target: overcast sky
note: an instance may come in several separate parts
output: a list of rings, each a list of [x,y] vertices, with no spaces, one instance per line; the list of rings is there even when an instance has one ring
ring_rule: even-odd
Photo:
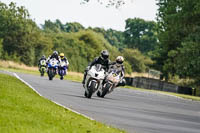
[[[98,0],[92,0],[88,3],[83,5],[84,4],[80,4],[82,0],[0,0],[2,2],[7,4],[11,2],[12,1],[18,4],[16,5],[19,6],[25,6],[26,9],[28,9],[32,19],[39,25],[44,23],[45,20],[49,20],[54,21],[58,19],[64,24],[67,22],[78,22],[87,28],[88,26],[95,27],[99,27],[107,29],[110,28],[117,30],[124,31],[125,25],[125,20],[129,18],[133,18],[138,17],[147,20],[155,20],[158,7],[156,4],[156,0],[126,0],[127,3],[120,8],[121,9],[111,8],[106,8],[105,5],[101,5],[96,2]]]

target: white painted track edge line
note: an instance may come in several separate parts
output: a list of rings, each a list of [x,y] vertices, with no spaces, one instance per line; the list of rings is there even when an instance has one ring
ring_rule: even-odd
[[[77,114],[87,118],[87,119],[94,120],[94,119],[88,116],[74,110],[61,104],[49,99],[47,99],[58,105],[71,111]],[[46,98],[40,94],[37,90],[28,83],[21,78],[15,73],[12,74],[18,79],[24,83],[39,95],[44,98]]]

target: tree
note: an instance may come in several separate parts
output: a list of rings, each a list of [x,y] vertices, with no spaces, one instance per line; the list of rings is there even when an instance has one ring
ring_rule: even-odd
[[[53,22],[50,20],[45,21],[44,25],[42,25],[42,27],[45,31],[49,31],[58,32],[56,33],[61,32],[77,32],[81,30],[85,29],[84,26],[83,26],[79,23],[78,22],[68,23],[64,24],[66,25],[62,24],[62,22],[58,19],[57,18],[55,22]]]
[[[50,20],[45,20],[44,26],[43,24],[42,27],[45,31],[47,31],[60,32],[62,28],[61,29],[62,25],[61,23],[57,23],[61,21],[57,20],[55,23]]]
[[[143,55],[142,54],[141,52],[136,49],[124,49],[122,52],[123,56],[124,56],[126,61],[132,66],[132,71],[137,72],[146,72],[149,67],[149,66],[153,64],[153,62],[150,58]]]
[[[0,60],[2,58],[3,48],[3,43],[2,45],[3,40],[1,38],[0,40]]]
[[[85,29],[84,26],[83,27],[80,23],[76,22],[72,22],[74,23],[66,23],[64,27],[65,27],[64,31],[67,32],[77,32],[81,30]]]
[[[97,28],[89,28],[98,33],[101,33],[108,42],[112,45],[118,48],[122,48],[126,47],[124,44],[124,39],[123,32],[111,29],[105,30],[106,29],[95,27]]]
[[[124,38],[125,38],[124,42],[127,46],[129,48],[137,49],[141,51],[142,53],[146,53],[150,51],[154,50],[154,49],[157,44],[157,38],[156,33],[157,35],[156,28],[156,23],[152,21],[146,21],[142,19],[138,18],[130,19],[130,18],[126,20],[126,25],[124,33]]]
[[[20,56],[20,59],[21,61],[30,60],[25,63],[31,63],[32,61],[30,58],[30,56],[27,56],[29,52],[29,55],[32,51],[32,47],[30,43],[29,42],[29,38],[31,37],[29,33],[36,27],[36,24],[28,18],[29,16],[28,11],[23,7],[16,7],[16,5],[15,4],[11,2],[9,5],[9,7],[3,3],[0,2],[0,18],[1,22],[0,27],[0,38],[3,38],[3,47],[4,53],[6,53],[9,55],[13,55]]]
[[[198,0],[192,0],[194,1],[186,0],[167,0],[169,1],[163,0],[158,0],[159,10],[158,16],[159,34],[159,39],[160,43],[158,48],[157,53],[156,59],[158,66],[163,66],[160,69],[166,77],[170,74],[174,75],[176,74],[182,77],[189,77],[195,79],[199,83],[200,81],[198,77],[200,77],[199,72],[199,47],[200,39],[199,41],[200,29],[199,27],[200,23],[200,5]]]
[[[46,41],[43,40],[48,40],[41,34],[41,30],[37,27],[36,23],[32,21],[29,17],[29,14],[27,10],[23,7],[17,7],[15,3],[11,2],[8,6],[5,4],[0,2],[0,36],[3,40],[2,47],[3,51],[2,58],[5,59],[11,59],[16,61],[16,60],[24,63],[28,65],[32,65],[36,64],[36,60],[39,56],[38,51],[44,52],[48,50],[48,48],[52,47],[43,43],[51,44]]]

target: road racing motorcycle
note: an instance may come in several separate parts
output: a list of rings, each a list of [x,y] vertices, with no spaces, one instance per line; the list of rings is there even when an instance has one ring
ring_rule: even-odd
[[[98,89],[99,88],[100,88],[105,77],[105,71],[102,66],[103,65],[98,64],[93,66],[92,66],[90,70],[87,73],[87,74],[84,86],[85,90],[85,97],[90,98],[91,98],[92,94],[96,92]]]
[[[53,77],[56,75],[59,61],[54,58],[53,58],[49,60],[47,73],[48,73],[49,80],[53,80]]]
[[[68,69],[67,64],[65,61],[61,61],[59,64],[58,71],[59,76],[60,74],[60,80],[63,80],[64,79],[64,75],[66,75],[67,71],[67,67]]]
[[[121,72],[115,69],[110,69],[108,72],[106,77],[105,78],[105,79],[102,84],[101,88],[99,88],[99,90],[97,92],[97,96],[102,97],[102,98],[107,94],[111,93],[120,81],[121,79]]]
[[[40,68],[39,69],[41,76],[44,76],[46,69],[46,60],[41,60],[40,63]]]

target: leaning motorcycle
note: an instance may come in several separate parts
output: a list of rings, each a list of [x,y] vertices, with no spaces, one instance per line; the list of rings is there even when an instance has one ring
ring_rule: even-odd
[[[50,59],[50,60],[48,64],[48,69],[47,73],[48,73],[49,80],[53,80],[53,78],[56,74],[56,73],[58,66],[58,60],[57,60],[54,58]]]
[[[87,74],[84,86],[85,90],[85,97],[90,98],[91,98],[92,94],[95,93],[102,84],[103,80],[105,77],[105,71],[102,66],[103,65],[98,64],[93,66],[92,66],[90,70],[87,73]]]
[[[98,96],[103,98],[105,95],[111,93],[120,81],[121,80],[120,71],[117,71],[116,69],[113,69],[109,70],[107,75],[103,83],[101,88],[98,90],[97,95]]]
[[[46,70],[46,60],[41,60],[40,63],[40,68],[39,69],[41,76],[44,76],[44,74]]]
[[[64,79],[64,75],[66,75],[67,71],[67,63],[63,61],[61,62],[60,63],[58,69],[58,73],[60,76],[60,80],[63,80]]]

